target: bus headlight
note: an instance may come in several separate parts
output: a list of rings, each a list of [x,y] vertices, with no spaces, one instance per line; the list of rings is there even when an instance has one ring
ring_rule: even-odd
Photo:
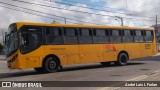
[[[15,61],[17,58],[18,54],[16,54],[12,59],[7,61],[8,65]]]

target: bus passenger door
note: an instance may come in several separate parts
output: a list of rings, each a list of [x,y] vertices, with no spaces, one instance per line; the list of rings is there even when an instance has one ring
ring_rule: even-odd
[[[21,53],[20,58],[22,59],[21,63],[23,63],[21,67],[26,68],[30,68],[39,67],[41,66],[40,61],[41,60],[43,55],[44,49],[41,45],[42,44],[41,40],[42,42],[42,29],[41,27],[31,26],[23,26],[20,33],[20,51]]]

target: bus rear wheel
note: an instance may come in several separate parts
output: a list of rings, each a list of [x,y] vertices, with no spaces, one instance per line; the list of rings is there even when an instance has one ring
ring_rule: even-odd
[[[122,66],[127,65],[128,60],[128,56],[124,53],[120,53],[118,57],[118,60],[114,63],[117,65]]]
[[[54,57],[48,57],[43,64],[43,68],[44,72],[48,73],[52,73],[58,71],[58,67],[60,66],[58,62],[58,59]]]

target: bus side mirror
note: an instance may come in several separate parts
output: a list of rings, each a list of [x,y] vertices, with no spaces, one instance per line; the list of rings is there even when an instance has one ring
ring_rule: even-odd
[[[5,35],[4,41],[5,45],[7,45],[9,38],[9,34],[7,35]]]

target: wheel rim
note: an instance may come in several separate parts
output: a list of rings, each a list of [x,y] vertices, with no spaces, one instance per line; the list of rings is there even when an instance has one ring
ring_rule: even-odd
[[[49,69],[54,70],[56,67],[56,63],[54,61],[50,61],[49,65]]]
[[[120,59],[120,61],[122,64],[126,64],[127,62],[127,57],[123,55]]]

